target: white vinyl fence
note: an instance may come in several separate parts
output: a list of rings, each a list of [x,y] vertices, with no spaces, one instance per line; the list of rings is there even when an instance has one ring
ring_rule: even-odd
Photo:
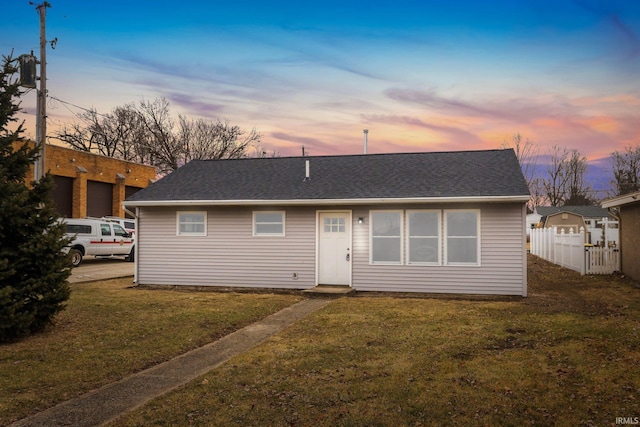
[[[553,263],[576,271],[582,274],[610,274],[620,270],[620,253],[618,247],[591,247],[585,246],[585,232],[583,227],[577,234],[572,230],[568,233],[558,232],[556,227],[543,229],[532,229],[530,235],[530,243],[531,253]]]

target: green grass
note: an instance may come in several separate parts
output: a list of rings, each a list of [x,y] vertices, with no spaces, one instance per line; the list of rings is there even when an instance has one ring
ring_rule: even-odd
[[[253,349],[179,389],[158,398],[111,424],[117,426],[241,425],[246,426],[323,426],[548,425],[589,426],[616,425],[616,417],[640,417],[640,288],[619,276],[582,276],[532,257],[529,258],[529,298],[374,295],[338,299]],[[115,281],[74,286],[72,301],[53,329],[19,343],[0,347],[0,424],[5,424],[197,346],[299,300],[298,296],[260,293],[218,293],[125,289],[126,282]]]
[[[0,346],[0,425],[4,425],[91,390],[210,342],[300,300],[298,296],[281,294],[188,292],[135,289],[130,288],[131,278],[72,285],[72,295],[67,308],[57,317],[55,325],[45,332],[13,344]]]

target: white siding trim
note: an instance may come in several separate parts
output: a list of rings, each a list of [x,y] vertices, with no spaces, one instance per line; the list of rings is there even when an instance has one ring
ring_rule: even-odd
[[[525,202],[530,199],[530,195],[519,195],[515,196],[476,196],[454,197],[421,197],[399,198],[372,198],[350,199],[294,199],[272,200],[253,199],[233,200],[160,200],[138,201],[130,201],[123,205],[129,207],[166,207],[171,206],[175,207],[186,206],[269,206],[316,206],[339,205],[367,205],[394,204],[457,203],[480,203]]]

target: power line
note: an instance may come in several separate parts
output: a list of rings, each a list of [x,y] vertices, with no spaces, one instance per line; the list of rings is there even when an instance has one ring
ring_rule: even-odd
[[[66,105],[65,106],[66,109],[67,108],[71,113],[75,115],[75,113],[68,108],[66,106],[67,105],[71,106],[84,111],[104,117],[108,117],[107,115],[97,112],[97,110],[86,108],[70,102],[62,100],[60,98],[53,96],[49,95],[48,97],[51,99]]]

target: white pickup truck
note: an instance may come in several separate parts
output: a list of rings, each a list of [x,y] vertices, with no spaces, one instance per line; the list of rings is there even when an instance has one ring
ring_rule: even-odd
[[[63,219],[66,226],[66,235],[74,239],[66,249],[71,255],[71,260],[74,267],[80,265],[84,256],[91,255],[98,257],[123,256],[129,261],[134,261],[135,249],[134,239],[132,238],[131,234],[118,224],[107,220],[91,219]]]

